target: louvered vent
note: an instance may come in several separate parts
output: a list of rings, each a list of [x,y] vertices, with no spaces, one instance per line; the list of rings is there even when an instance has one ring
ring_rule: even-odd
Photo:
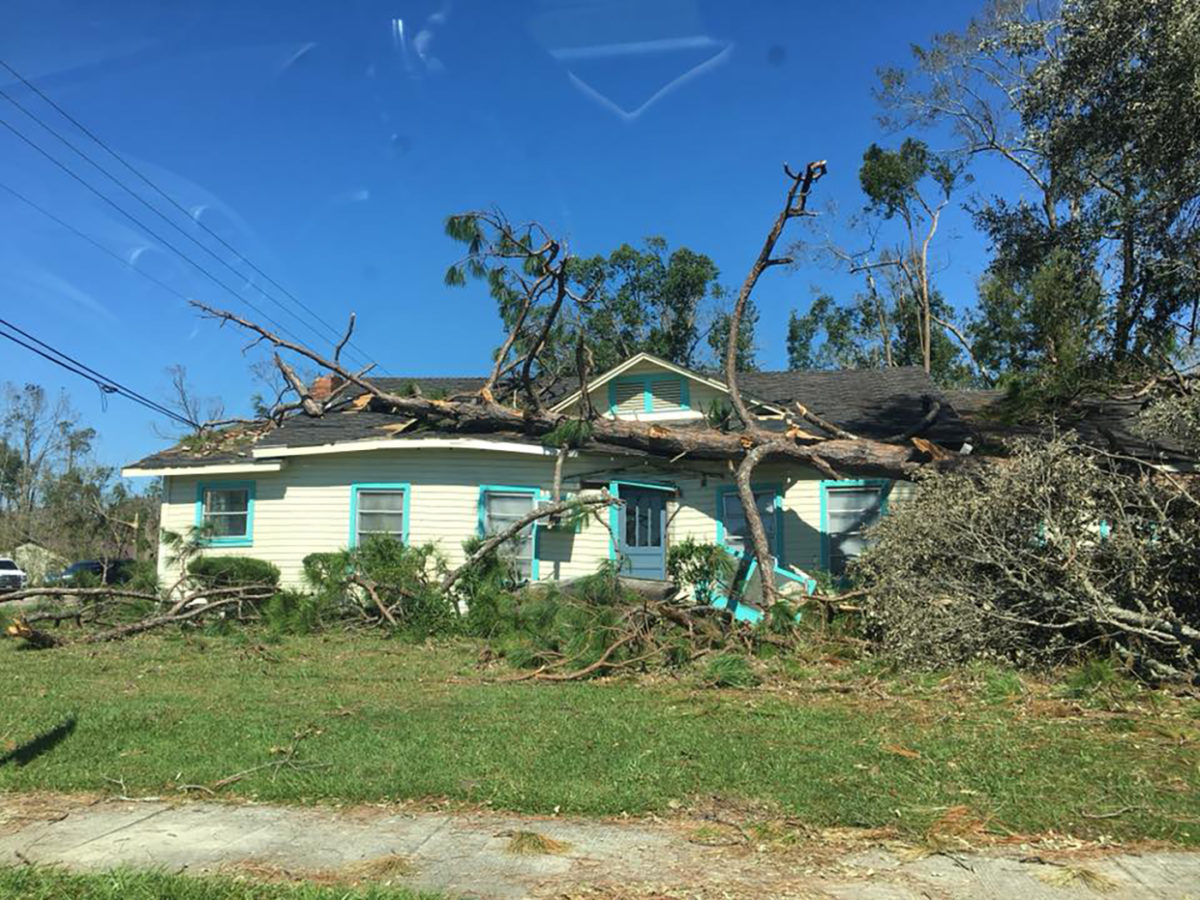
[[[650,385],[651,395],[651,410],[656,411],[678,410],[681,406],[682,383],[680,379],[664,379],[652,381]]]
[[[615,406],[618,413],[632,414],[644,411],[644,385],[640,382],[628,382],[622,383],[618,382],[615,387]]]

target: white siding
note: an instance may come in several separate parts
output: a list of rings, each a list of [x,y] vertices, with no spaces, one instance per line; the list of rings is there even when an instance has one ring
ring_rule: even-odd
[[[554,458],[474,451],[423,451],[416,449],[295,457],[280,472],[257,476],[252,545],[209,548],[208,554],[255,556],[279,565],[285,585],[302,583],[302,559],[311,552],[340,550],[349,544],[352,483],[407,483],[411,485],[409,535],[410,544],[436,543],[453,566],[463,560],[462,542],[477,533],[480,484],[541,487],[548,493],[552,487]],[[540,542],[540,577],[567,577],[591,573],[600,559],[608,557],[608,530],[593,521],[575,534],[543,531]],[[219,478],[173,476],[165,479],[162,528],[182,533],[194,525],[197,482],[218,482]],[[605,463],[603,457],[571,460],[565,468],[565,478]],[[165,556],[160,550],[160,572],[168,578]]]
[[[208,554],[238,554],[266,559],[279,566],[286,585],[302,584],[302,560],[308,553],[346,548],[350,534],[351,485],[355,483],[410,483],[409,542],[414,545],[435,542],[453,566],[463,560],[462,542],[477,533],[480,484],[539,487],[548,495],[552,485],[554,458],[473,450],[421,450],[415,448],[293,457],[279,473],[265,473],[257,476],[252,545],[243,547],[214,547]],[[678,493],[668,504],[668,543],[689,537],[705,543],[717,540],[717,491],[734,486],[729,474],[714,465],[706,476],[692,468],[685,472],[650,466],[629,470],[630,458],[592,455],[569,459],[563,477],[568,484],[585,474],[588,481],[653,481],[677,485]],[[820,475],[813,469],[774,464],[761,466],[754,482],[783,488],[782,559],[787,567],[813,573],[821,566]],[[541,579],[591,574],[610,553],[610,535],[606,526],[593,520],[578,532],[541,530],[537,547]],[[197,482],[220,482],[221,477],[165,477],[162,528],[182,533],[194,524]],[[913,486],[899,482],[891,492],[892,505],[911,493]],[[160,549],[160,572],[169,579],[164,552]],[[224,480],[244,480],[247,476],[230,476]]]

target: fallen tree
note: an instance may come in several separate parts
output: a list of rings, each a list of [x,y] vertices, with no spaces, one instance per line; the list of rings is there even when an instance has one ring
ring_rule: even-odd
[[[286,414],[321,416],[355,398],[355,403],[415,421],[415,427],[454,433],[514,433],[542,438],[550,447],[635,450],[666,459],[716,460],[730,462],[745,512],[753,553],[746,556],[758,560],[766,602],[777,597],[769,546],[749,485],[755,467],[764,461],[790,459],[812,467],[828,478],[856,475],[909,480],[922,471],[963,465],[963,460],[919,436],[938,417],[935,403],[912,429],[883,442],[856,436],[824,421],[807,409],[784,410],[786,431],[767,430],[742,397],[735,365],[741,322],[758,281],[767,270],[793,262],[775,250],[790,220],[809,216],[808,201],[818,180],[826,174],[826,162],[817,160],[798,173],[784,165],[787,186],[784,201],[741,288],[730,316],[724,374],[734,412],[726,427],[672,427],[662,423],[625,420],[600,415],[587,398],[588,366],[587,334],[576,333],[579,406],[569,413],[550,413],[544,399],[550,386],[539,381],[539,358],[554,328],[570,329],[579,316],[566,316],[565,309],[587,309],[598,286],[582,281],[569,248],[536,223],[516,224],[494,211],[464,213],[448,219],[446,233],[467,246],[466,255],[447,272],[447,284],[463,284],[469,276],[485,280],[494,293],[502,293],[516,312],[513,326],[498,351],[485,384],[476,393],[441,399],[424,396],[418,388],[404,393],[383,388],[362,370],[350,370],[341,363],[339,352],[353,330],[354,320],[331,356],[284,337],[236,313],[197,301],[191,303],[205,316],[240,327],[275,349],[275,360],[294,396],[266,417],[261,427],[270,428]],[[287,351],[337,377],[339,385],[330,397],[315,397],[277,351]],[[573,436],[563,441],[564,428]],[[544,510],[534,519],[553,514]]]
[[[910,666],[941,667],[981,658],[1028,666],[1073,661],[1086,655],[1111,654],[1135,671],[1154,679],[1196,679],[1200,673],[1200,556],[1200,491],[1196,483],[1123,457],[1111,457],[1062,438],[1016,443],[1005,467],[929,478],[916,495],[874,527],[871,542],[854,571],[864,591],[868,627],[886,651]]]
[[[271,598],[277,590],[275,586],[250,584],[219,588],[199,586],[177,593],[174,601],[168,602],[157,592],[124,589],[118,586],[77,588],[65,587],[28,589],[9,593],[0,598],[4,602],[27,600],[57,600],[61,605],[17,615],[4,631],[6,637],[23,639],[39,649],[66,645],[104,643],[175,625],[194,624],[206,618],[233,612],[243,619],[248,607],[252,609]],[[50,632],[34,626],[47,621],[59,626],[65,621],[73,622],[81,630],[74,632]]]

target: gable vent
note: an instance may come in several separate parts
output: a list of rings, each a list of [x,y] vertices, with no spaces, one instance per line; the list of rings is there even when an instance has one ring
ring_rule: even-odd
[[[615,408],[618,413],[638,413],[644,411],[644,385],[640,382],[618,382],[615,387]]]
[[[650,385],[651,397],[651,407],[652,411],[678,410],[681,406],[682,396],[682,380],[677,379],[665,379],[652,381]]]

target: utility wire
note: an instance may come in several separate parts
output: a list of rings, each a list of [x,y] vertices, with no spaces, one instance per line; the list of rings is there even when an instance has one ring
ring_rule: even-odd
[[[193,215],[173,197],[120,154],[94,132],[4,60],[0,57],[0,65],[106,152],[141,181],[162,197],[176,209],[233,254],[251,269],[328,330],[336,340],[340,335],[338,329],[331,324],[212,229]],[[115,180],[113,176],[6,93],[0,91],[3,96],[62,140]],[[352,340],[347,344],[357,352],[363,365],[371,362],[369,356]],[[126,187],[128,191],[149,207],[141,197]],[[209,248],[195,242],[216,257]],[[260,288],[256,287],[265,296],[270,296]]]
[[[116,260],[129,270],[145,278],[186,303],[192,299],[166,282],[139,268],[123,256],[53,213],[33,200],[0,180],[0,188],[102,252]]]
[[[0,124],[88,190],[131,221],[230,294],[238,298],[261,317],[283,333],[290,336],[295,340],[301,341],[296,335],[199,263],[92,185],[34,141],[15,128],[10,122],[0,118]]]
[[[47,348],[49,353],[1,329],[0,336],[9,340],[27,349],[50,362],[91,382],[104,394],[115,394],[124,397],[157,413],[167,416],[177,422],[191,428],[195,428],[196,424],[171,410],[146,398],[141,395],[98,373],[81,363],[0,318],[1,323]]]
[[[166,415],[175,415],[174,411],[164,405],[145,396],[106,376],[67,354],[55,348],[6,319],[0,316],[0,324],[30,340],[54,354],[87,372],[123,393],[129,398],[148,406]]]
[[[98,171],[153,213],[181,235],[206,253],[238,279],[244,279],[245,275],[233,266],[222,257],[131,188],[106,168],[98,163],[66,137],[24,106],[1,88],[0,95]],[[295,313],[274,296],[251,282],[250,286],[285,313],[292,316],[319,340],[323,341],[328,338],[309,322]]]

